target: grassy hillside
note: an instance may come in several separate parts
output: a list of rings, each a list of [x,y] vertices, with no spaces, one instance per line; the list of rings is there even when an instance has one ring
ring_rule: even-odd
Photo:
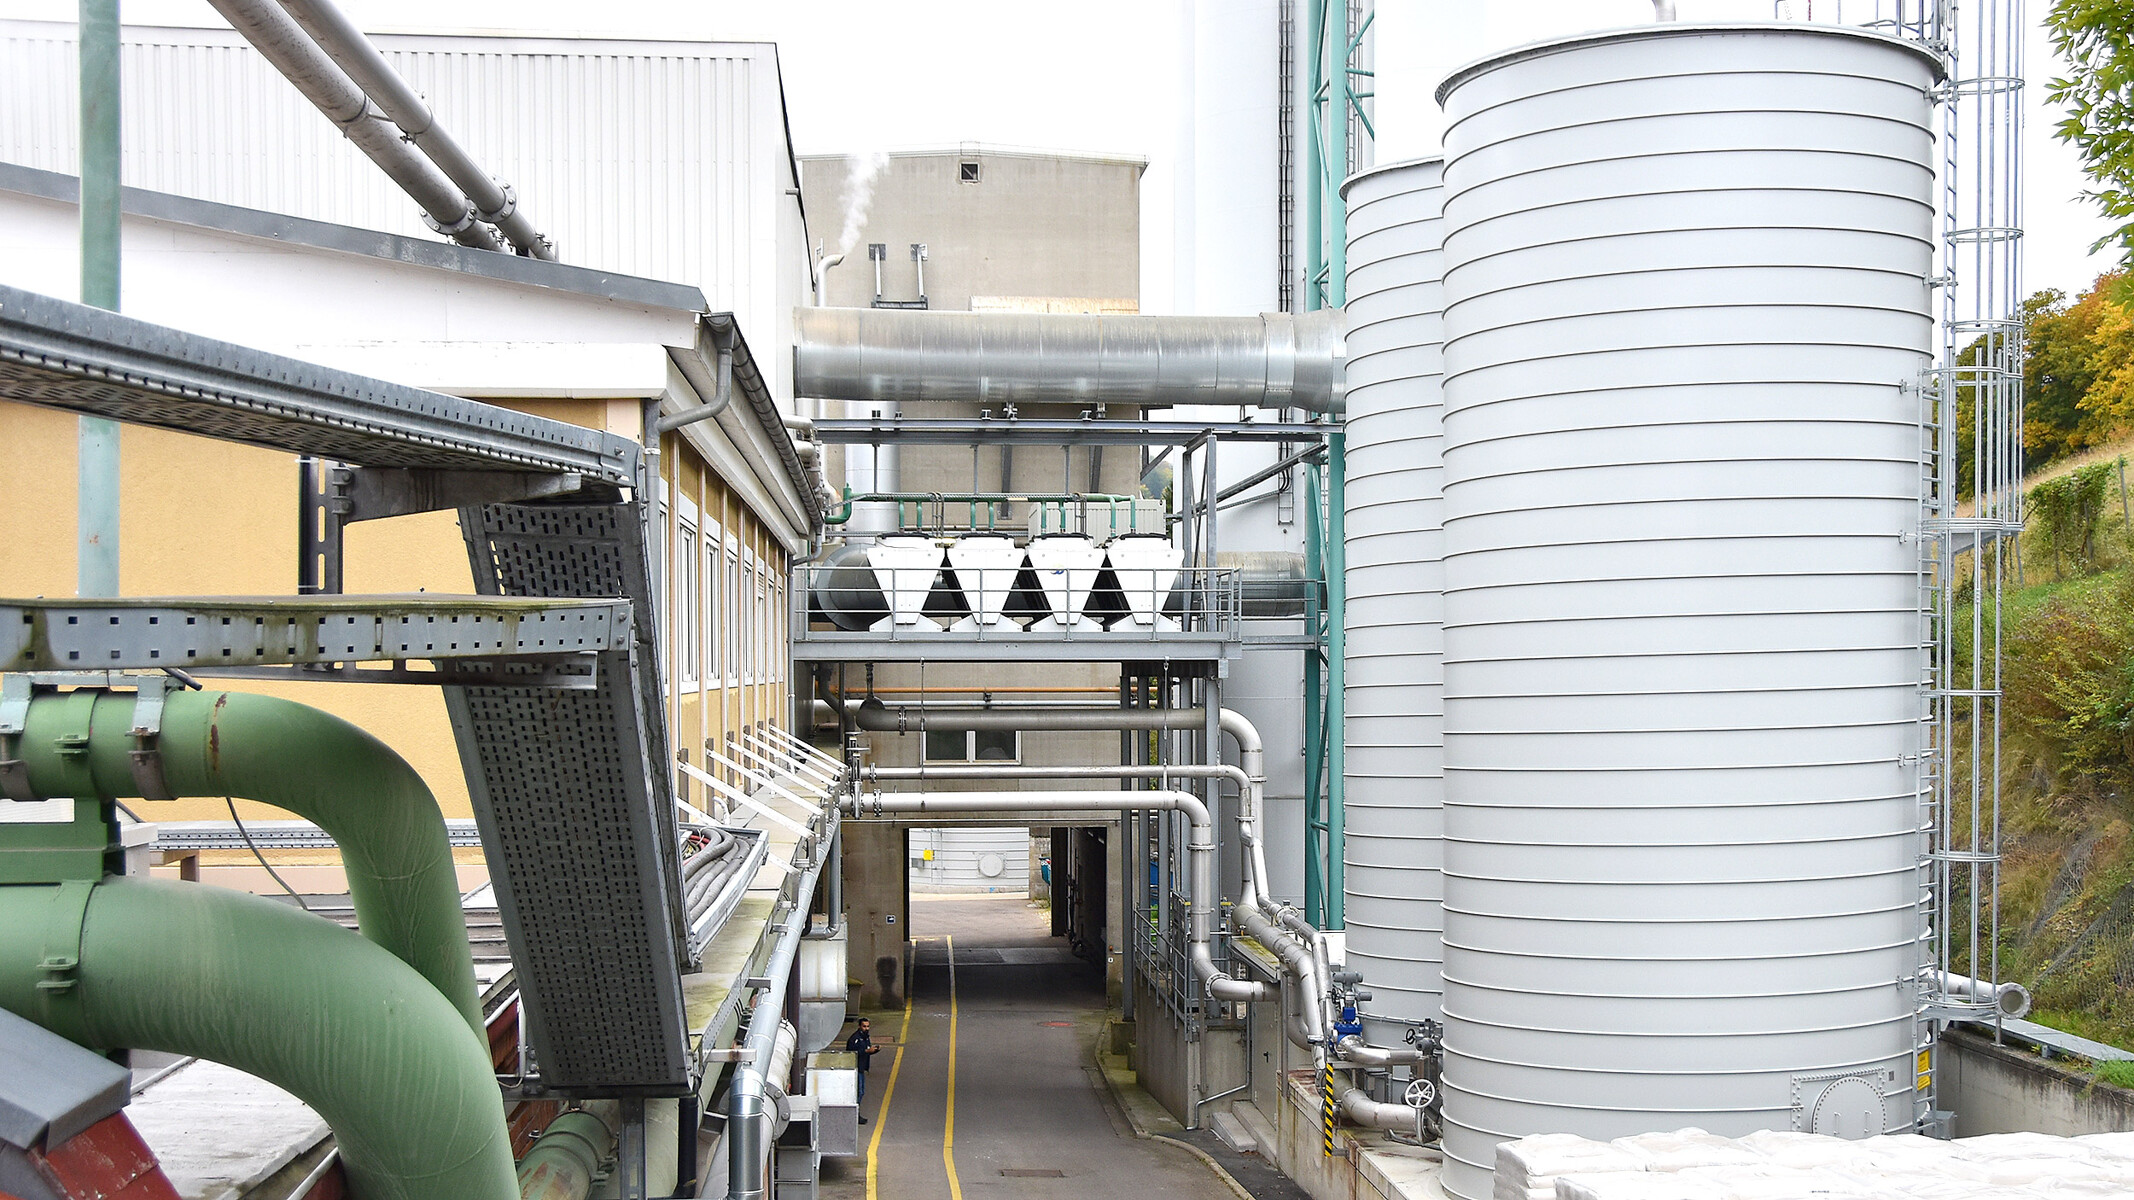
[[[2134,1048],[2134,542],[2120,488],[2122,446],[2056,464],[2032,479],[2031,525],[2022,538],[2022,582],[2003,597],[2004,671],[2003,860],[1999,933],[2001,975],[2030,985],[2037,999],[2036,1020],[2099,1040]],[[2087,500],[2068,498],[2078,488],[2087,488]]]

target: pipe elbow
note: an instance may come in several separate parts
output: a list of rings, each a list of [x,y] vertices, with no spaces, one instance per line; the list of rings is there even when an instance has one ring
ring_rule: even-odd
[[[1335,1048],[1337,1055],[1346,1061],[1368,1067],[1382,1067],[1414,1064],[1423,1061],[1428,1055],[1421,1048],[1405,1047],[1399,1048],[1375,1046],[1364,1042],[1358,1037],[1351,1035],[1340,1039]]]
[[[335,1131],[355,1196],[447,1196],[499,1200],[518,1197],[509,1134],[487,1047],[470,1035],[452,1003],[411,967],[380,947],[317,916],[247,893],[167,881],[115,878],[94,885],[73,917],[81,936],[69,1002],[57,1012],[45,1000],[44,936],[54,905],[68,902],[61,888],[31,885],[0,888],[0,1006],[46,1024],[63,1036],[97,1049],[135,1048],[201,1057],[261,1077],[303,1099]]]
[[[1352,1087],[1342,1093],[1337,1101],[1340,1112],[1353,1123],[1380,1130],[1414,1130],[1419,1127],[1421,1112],[1404,1104],[1397,1104],[1375,1101],[1361,1090]]]
[[[1205,980],[1209,995],[1215,999],[1247,1003],[1265,1002],[1273,998],[1272,989],[1269,984],[1253,981],[1241,980],[1218,972]]]

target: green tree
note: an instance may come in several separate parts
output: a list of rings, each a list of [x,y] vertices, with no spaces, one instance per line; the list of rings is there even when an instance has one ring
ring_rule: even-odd
[[[2121,247],[2122,261],[2134,266],[2134,6],[2123,0],[2054,0],[2047,17],[2054,48],[2072,68],[2070,76],[2050,81],[2048,95],[2053,102],[2066,106],[2066,114],[2056,127],[2056,136],[2074,145],[2095,188],[2084,193],[2118,229],[2098,243],[2096,248],[2115,243]]]

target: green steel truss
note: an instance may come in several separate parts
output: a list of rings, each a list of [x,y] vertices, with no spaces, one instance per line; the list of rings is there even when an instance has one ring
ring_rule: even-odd
[[[1344,928],[1343,890],[1344,781],[1345,437],[1337,425],[1328,432],[1329,449],[1323,464],[1307,472],[1307,570],[1324,581],[1326,597],[1317,644],[1305,654],[1305,909],[1308,919],[1324,930]],[[1346,210],[1341,185],[1355,167],[1351,120],[1368,136],[1376,136],[1364,101],[1369,99],[1371,72],[1356,65],[1374,20],[1369,8],[1355,9],[1346,0],[1296,0],[1307,14],[1304,24],[1308,41],[1306,166],[1300,174],[1304,252],[1302,299],[1305,310],[1342,307],[1346,299]]]

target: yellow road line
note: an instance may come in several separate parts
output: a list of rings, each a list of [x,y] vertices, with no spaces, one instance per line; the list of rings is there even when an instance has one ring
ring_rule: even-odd
[[[946,1107],[943,1147],[943,1157],[952,1200],[963,1200],[953,1152],[958,1020],[958,1009],[952,936],[943,935],[946,942],[950,1000],[950,1030],[947,1072]]]
[[[906,978],[906,1001],[896,1049],[888,1079],[874,1122],[874,1129],[868,1148],[865,1179],[866,1185],[866,1200],[878,1200],[878,1154],[908,1037],[912,1006],[910,979]]]

